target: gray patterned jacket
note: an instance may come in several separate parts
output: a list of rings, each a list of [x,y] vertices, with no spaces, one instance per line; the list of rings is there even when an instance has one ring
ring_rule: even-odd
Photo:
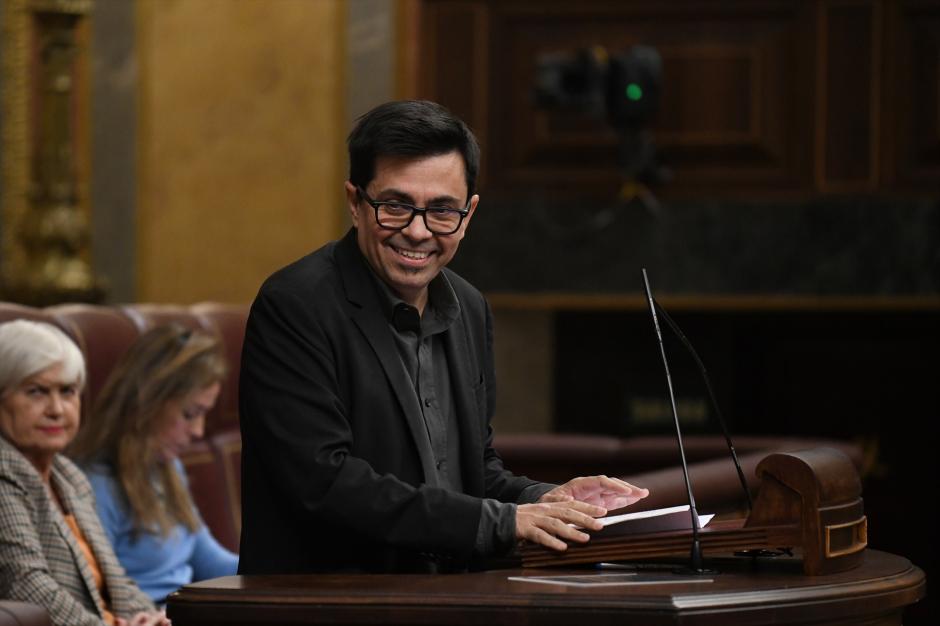
[[[0,435],[0,598],[28,601],[46,607],[55,625],[80,626],[98,626],[102,625],[101,598],[90,569],[71,531],[55,503],[51,500],[38,472],[26,458]],[[148,597],[125,575],[104,532],[96,512],[92,489],[81,470],[62,455],[57,455],[53,463],[52,480],[65,505],[72,513],[97,558],[110,598],[110,608],[115,615],[127,619],[135,613],[155,609]]]

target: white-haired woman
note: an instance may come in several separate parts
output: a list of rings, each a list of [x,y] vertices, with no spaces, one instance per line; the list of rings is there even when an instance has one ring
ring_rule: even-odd
[[[96,512],[92,490],[82,471],[60,453],[76,435],[80,420],[80,396],[85,377],[84,358],[75,344],[59,329],[46,323],[18,320],[0,324],[0,597],[31,602],[45,607],[56,625],[80,626],[108,624],[142,626],[170,624],[165,617],[125,574],[107,540]]]

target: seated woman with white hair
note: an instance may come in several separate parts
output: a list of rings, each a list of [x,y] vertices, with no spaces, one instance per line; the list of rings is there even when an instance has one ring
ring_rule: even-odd
[[[55,625],[86,626],[109,624],[120,626],[169,626],[169,621],[123,571],[106,537],[96,512],[93,492],[83,472],[60,453],[78,432],[85,366],[81,351],[61,330],[47,323],[18,320],[0,324],[0,597],[35,603],[46,609]]]

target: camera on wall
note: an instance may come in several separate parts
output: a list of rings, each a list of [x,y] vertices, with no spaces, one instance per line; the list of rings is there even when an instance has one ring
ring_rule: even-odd
[[[625,51],[613,54],[599,45],[573,51],[543,54],[538,58],[534,91],[535,105],[542,109],[572,110],[603,119],[618,132],[620,139],[619,153],[623,184],[620,198],[626,202],[638,197],[653,208],[657,206],[649,188],[667,181],[670,172],[657,163],[655,145],[649,127],[659,107],[662,63],[659,53],[650,46],[635,45]]]

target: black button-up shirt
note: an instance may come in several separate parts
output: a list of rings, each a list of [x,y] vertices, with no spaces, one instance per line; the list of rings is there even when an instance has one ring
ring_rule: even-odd
[[[394,294],[386,284],[373,274],[381,295],[382,305],[402,363],[410,377],[429,437],[438,475],[426,478],[447,489],[462,492],[463,486],[461,472],[459,430],[456,407],[451,391],[450,373],[443,342],[443,335],[460,316],[460,306],[452,287],[444,275],[440,274],[429,283],[427,304],[422,316],[415,307],[406,303]],[[484,497],[482,512],[474,548],[476,555],[490,556],[508,551],[515,543],[515,505]],[[519,503],[534,501],[554,485],[531,485],[520,494]]]

